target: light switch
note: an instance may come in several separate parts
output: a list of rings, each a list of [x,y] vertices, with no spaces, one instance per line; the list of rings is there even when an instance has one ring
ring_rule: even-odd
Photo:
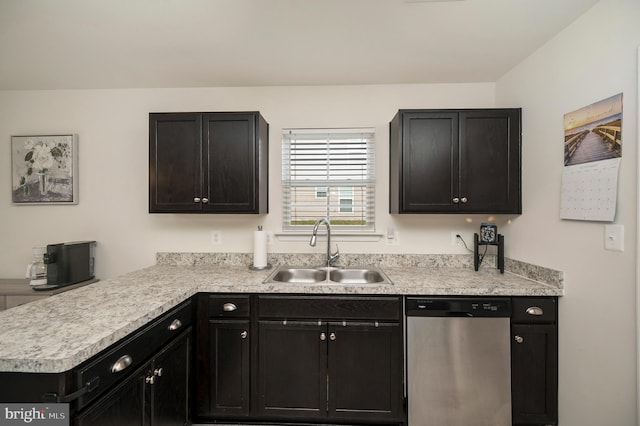
[[[604,245],[606,250],[619,251],[624,251],[624,225],[605,225],[604,232]]]

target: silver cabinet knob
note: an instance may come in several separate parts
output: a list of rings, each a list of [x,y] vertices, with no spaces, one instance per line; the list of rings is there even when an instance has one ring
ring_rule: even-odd
[[[228,312],[232,312],[237,310],[238,309],[236,304],[232,303],[225,303],[223,306],[223,311]]]
[[[167,327],[169,331],[174,331],[179,329],[182,325],[181,321],[178,319],[174,319],[168,327]]]
[[[463,203],[467,203],[467,201],[468,201],[466,197],[462,197],[460,201]]]
[[[193,203],[200,203],[201,201],[202,200],[198,197],[194,197],[193,201],[195,202]]]
[[[122,371],[131,365],[133,361],[130,355],[123,355],[112,365],[111,370],[112,373],[117,373]]]
[[[321,341],[325,341],[326,339],[326,335],[323,331],[320,335],[320,339]]]
[[[526,309],[526,313],[529,315],[536,316],[542,316],[544,313],[543,309],[537,306],[531,306]]]
[[[331,341],[335,341],[337,337],[335,333],[331,332],[329,337]]]
[[[454,199],[452,200],[454,204],[458,204],[460,201],[460,200],[457,196],[456,198],[452,198]]]
[[[153,375],[156,376],[161,377],[163,373],[163,368],[158,368],[154,370]]]
[[[209,201],[209,199],[207,198],[202,198],[202,202],[203,204],[207,204]]]
[[[242,331],[240,335],[242,339],[246,339],[248,335],[248,333],[245,329],[244,331]]]
[[[524,342],[524,341],[523,337],[522,337],[518,335],[517,334],[514,338],[514,339],[516,342],[516,343],[520,344]]]
[[[148,384],[153,385],[155,382],[155,376],[148,376],[145,378],[145,382]]]

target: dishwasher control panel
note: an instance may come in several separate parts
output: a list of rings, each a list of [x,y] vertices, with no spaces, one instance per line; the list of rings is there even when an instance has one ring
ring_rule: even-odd
[[[478,297],[472,298],[462,297],[458,298],[444,297],[406,297],[405,311],[407,316],[468,317],[511,317],[511,298],[486,298]]]

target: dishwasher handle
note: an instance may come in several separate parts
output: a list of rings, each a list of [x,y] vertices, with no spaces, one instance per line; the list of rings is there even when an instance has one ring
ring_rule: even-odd
[[[458,317],[465,318],[474,317],[474,315],[470,312],[445,312],[443,316],[446,317]]]

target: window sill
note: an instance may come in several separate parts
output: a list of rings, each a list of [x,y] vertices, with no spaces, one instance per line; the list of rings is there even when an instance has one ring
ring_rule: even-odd
[[[332,242],[339,242],[343,241],[350,242],[375,242],[380,241],[384,238],[384,234],[378,233],[351,233],[347,232],[333,233],[332,231],[331,236]],[[274,237],[279,241],[288,242],[309,241],[312,232],[301,233],[303,232],[287,232],[285,233],[274,233]],[[327,233],[323,232],[318,234],[318,240],[323,240]]]

